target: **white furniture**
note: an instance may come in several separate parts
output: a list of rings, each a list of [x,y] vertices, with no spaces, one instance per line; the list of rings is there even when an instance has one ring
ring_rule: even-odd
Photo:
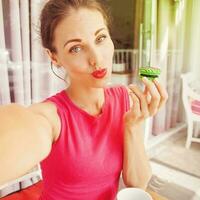
[[[189,72],[181,75],[182,81],[182,98],[186,114],[188,128],[187,131],[187,135],[186,148],[190,148],[191,142],[200,142],[200,138],[194,137],[194,122],[200,122],[200,110],[199,112],[200,107],[198,109],[198,105],[200,106],[200,94],[198,90],[200,90],[200,82],[195,78],[195,74]]]

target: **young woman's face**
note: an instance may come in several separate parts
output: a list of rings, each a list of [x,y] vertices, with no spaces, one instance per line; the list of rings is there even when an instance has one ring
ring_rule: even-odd
[[[70,80],[72,84],[82,84],[89,87],[103,87],[108,81],[111,75],[112,69],[112,62],[114,50],[114,46],[109,34],[109,32],[102,15],[100,12],[93,10],[81,8],[78,11],[72,10],[69,16],[68,16],[58,24],[54,33],[54,45],[57,51],[55,55],[58,65],[63,66],[66,70],[69,76]],[[94,75],[95,71],[100,69],[104,69],[103,72],[101,70],[96,76]]]

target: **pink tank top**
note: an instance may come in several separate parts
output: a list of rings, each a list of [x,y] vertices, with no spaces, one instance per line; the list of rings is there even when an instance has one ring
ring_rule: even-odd
[[[53,102],[57,106],[57,111],[61,121],[61,131],[58,139],[52,144],[52,148],[50,153],[41,163],[41,167],[43,179],[43,191],[39,200],[115,200],[118,188],[118,184],[123,162],[123,115],[129,108],[129,98],[125,87],[121,86],[110,88],[104,88],[105,100],[101,113],[97,116],[92,116],[74,104],[67,95],[68,94],[64,90],[45,100]]]

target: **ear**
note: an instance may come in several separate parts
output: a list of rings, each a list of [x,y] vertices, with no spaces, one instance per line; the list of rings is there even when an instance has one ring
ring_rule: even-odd
[[[46,51],[51,60],[54,65],[58,67],[61,66],[62,66],[59,62],[55,53],[52,52],[48,49],[46,49]]]

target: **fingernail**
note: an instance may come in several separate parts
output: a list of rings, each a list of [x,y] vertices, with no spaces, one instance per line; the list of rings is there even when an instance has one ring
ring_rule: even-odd
[[[149,80],[145,77],[143,77],[142,80],[147,81]]]
[[[155,78],[154,81],[157,82],[158,82],[158,78]]]

